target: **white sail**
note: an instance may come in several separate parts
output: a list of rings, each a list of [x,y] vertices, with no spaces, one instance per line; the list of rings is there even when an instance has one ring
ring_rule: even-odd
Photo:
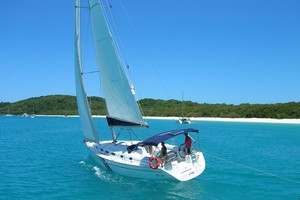
[[[98,142],[99,141],[98,136],[96,133],[93,122],[91,116],[85,91],[82,77],[81,60],[80,39],[80,7],[79,0],[76,0],[76,16],[75,49],[75,73],[76,93],[78,110],[80,117],[80,118],[85,140],[94,142]]]
[[[94,44],[96,52],[97,64],[100,72],[100,76],[105,97],[106,101],[108,116],[107,114],[107,119],[110,126],[148,126],[146,122],[143,119],[141,112],[133,94],[129,83],[123,68],[119,57],[111,34],[109,29],[107,25],[106,19],[102,8],[98,0],[89,0],[90,8],[92,29],[94,38]]]

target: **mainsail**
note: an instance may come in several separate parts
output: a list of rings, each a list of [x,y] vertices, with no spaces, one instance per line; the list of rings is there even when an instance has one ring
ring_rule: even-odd
[[[103,10],[98,0],[89,0],[91,21],[94,40],[94,44],[96,52],[97,63],[100,73],[100,77],[106,101],[107,109],[107,121],[110,126],[148,126],[148,125],[143,118],[140,110],[133,94],[129,83],[123,68],[109,29],[106,20]]]
[[[95,130],[93,122],[91,116],[84,87],[82,76],[81,60],[80,39],[80,7],[79,0],[76,0],[76,21],[75,42],[75,73],[76,93],[78,110],[80,117],[80,118],[85,140],[96,142],[100,141],[99,140],[98,136]]]

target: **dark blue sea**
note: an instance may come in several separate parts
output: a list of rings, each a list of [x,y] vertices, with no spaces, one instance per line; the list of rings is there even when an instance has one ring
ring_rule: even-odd
[[[151,181],[124,177],[110,173],[99,168],[91,158],[83,143],[83,138],[80,125],[79,118],[47,117],[24,118],[19,117],[0,117],[0,200],[11,199],[15,200],[22,199],[64,199],[137,199],[145,200],[160,199],[203,199],[207,200],[214,199],[271,199],[283,199],[300,200],[300,125],[249,123],[215,122],[200,122],[190,125],[178,125],[175,121],[167,120],[147,120],[151,128],[136,131],[139,138],[144,139],[153,134],[171,129],[192,127],[200,130],[201,147],[206,160],[206,169],[202,175],[188,182]],[[105,119],[96,118],[95,122],[101,138],[109,138],[110,134]]]

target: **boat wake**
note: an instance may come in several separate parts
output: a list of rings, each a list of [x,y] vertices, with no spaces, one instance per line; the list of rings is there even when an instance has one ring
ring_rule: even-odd
[[[108,172],[107,171],[102,169],[96,164],[92,158],[90,156],[83,160],[78,163],[88,170],[92,172],[96,175],[96,177],[102,180],[103,181],[115,184],[120,184],[124,186],[124,184],[128,186],[132,185],[133,187],[134,183],[130,182],[127,181],[126,177],[121,176],[117,174],[113,174]]]
[[[100,169],[101,168],[94,164],[96,163],[91,163],[92,161],[90,163],[90,159],[92,158],[87,157],[86,159],[79,162],[79,164],[86,168],[87,169],[93,172],[96,176],[102,180],[107,181],[111,181],[111,179],[110,174]]]
[[[151,195],[155,200],[155,198],[159,199],[162,196],[167,196],[171,199],[197,199],[199,194],[204,192],[200,189],[204,187],[200,184],[200,185],[193,181],[189,183],[185,182],[184,183],[180,182],[176,182],[165,180],[158,180],[154,182],[143,179],[139,179],[128,177],[123,176],[113,173],[108,172],[97,165],[92,158],[93,157],[88,156],[83,160],[78,163],[92,174],[101,182],[105,182],[104,184],[113,188],[120,187],[128,188],[128,190],[125,189],[122,194],[125,199],[130,197],[131,193],[129,192],[131,188],[136,187],[136,185],[143,185],[143,188],[139,188],[146,196]],[[189,192],[196,186],[198,189],[198,191],[193,193]],[[161,185],[164,185],[165,190],[161,191]]]
[[[99,167],[95,166],[93,168],[94,172],[95,170],[95,175],[100,178],[105,180],[106,179],[108,178],[105,176],[105,172],[102,171],[102,173]]]
[[[92,170],[93,170],[96,176],[103,181],[109,182],[111,184],[126,186],[134,186],[134,183],[132,182],[128,182],[127,177],[124,177],[117,174],[113,174],[101,169],[101,168],[97,166],[93,166]]]

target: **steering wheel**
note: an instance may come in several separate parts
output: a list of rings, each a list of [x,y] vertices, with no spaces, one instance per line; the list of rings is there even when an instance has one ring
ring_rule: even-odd
[[[186,153],[185,152],[185,144],[184,143],[180,145],[178,151],[181,158],[185,158]]]

